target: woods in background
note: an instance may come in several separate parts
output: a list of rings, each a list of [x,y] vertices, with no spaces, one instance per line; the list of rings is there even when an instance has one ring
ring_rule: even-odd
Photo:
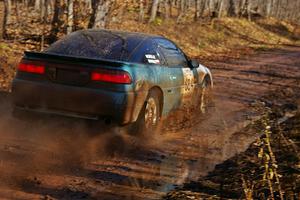
[[[246,18],[249,20],[259,17],[272,17],[297,23],[300,23],[300,0],[2,0],[0,3],[0,26],[0,38],[14,38],[7,33],[7,26],[11,24],[15,26],[22,26],[26,23],[28,24],[37,19],[42,24],[39,36],[44,38],[50,43],[56,40],[62,34],[68,34],[76,30],[87,28],[105,28],[110,21],[122,21],[124,16],[128,12],[135,13],[136,20],[142,23],[159,23],[164,20],[174,19],[178,23],[184,23],[192,20],[197,21],[209,21],[215,18],[232,17]],[[15,19],[11,18],[14,13]],[[24,30],[29,27],[24,26]]]

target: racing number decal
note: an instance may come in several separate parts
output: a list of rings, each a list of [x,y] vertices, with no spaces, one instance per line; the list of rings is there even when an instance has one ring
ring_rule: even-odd
[[[160,60],[158,59],[156,55],[150,54],[146,54],[145,56],[149,64],[160,64]]]
[[[191,69],[187,68],[182,68],[183,74],[183,83],[182,92],[183,96],[188,96],[193,93],[194,87],[195,87],[194,82],[194,78],[193,71]]]

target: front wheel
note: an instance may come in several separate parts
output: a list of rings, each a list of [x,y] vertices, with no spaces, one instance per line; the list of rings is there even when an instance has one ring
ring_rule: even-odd
[[[142,135],[154,134],[158,125],[158,123],[160,119],[160,107],[159,94],[155,90],[151,90],[149,93],[147,98],[137,120],[133,126],[133,131],[135,134]]]

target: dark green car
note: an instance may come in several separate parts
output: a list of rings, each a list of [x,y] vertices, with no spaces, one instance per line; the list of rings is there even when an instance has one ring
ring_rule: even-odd
[[[43,112],[90,119],[98,119],[103,118],[113,120],[121,125],[136,123],[145,128],[155,127],[161,117],[166,115],[183,105],[190,103],[190,99],[198,97],[195,93],[208,85],[212,86],[212,77],[209,69],[190,59],[184,54],[182,50],[171,41],[161,36],[136,33],[105,30],[82,30],[71,34],[53,44],[45,51],[41,53],[31,52],[26,52],[18,67],[18,71],[13,83],[13,96],[15,108],[23,110]]]

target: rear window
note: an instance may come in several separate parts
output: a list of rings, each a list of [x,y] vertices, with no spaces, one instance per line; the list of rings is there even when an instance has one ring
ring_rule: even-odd
[[[81,31],[75,32],[56,42],[49,47],[45,52],[48,53],[79,57],[83,57],[97,59],[106,59],[122,61],[129,61],[132,54],[135,50],[141,43],[144,39],[143,35],[139,35],[132,33],[113,32],[106,30],[99,31]]]

